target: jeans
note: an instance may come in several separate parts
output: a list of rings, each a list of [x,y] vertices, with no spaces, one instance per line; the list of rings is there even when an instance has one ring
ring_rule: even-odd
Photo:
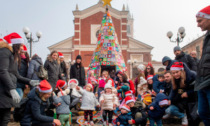
[[[179,118],[183,118],[185,116],[183,112],[182,114],[179,110],[179,108],[174,105],[171,105],[165,110],[166,114],[167,114],[178,117]]]
[[[162,126],[162,120],[161,119],[157,120],[153,119],[154,118],[149,118],[150,124],[150,126],[155,126],[155,122],[156,122],[156,126]]]
[[[206,126],[210,126],[210,88],[206,88],[208,89],[202,89],[198,91],[198,110],[200,118],[202,119],[205,125]]]
[[[0,115],[1,113],[0,120],[0,126],[7,126],[9,121],[10,121],[11,109],[12,108],[0,108]]]
[[[21,99],[23,98],[23,92],[22,88],[16,88],[16,90],[18,93]]]

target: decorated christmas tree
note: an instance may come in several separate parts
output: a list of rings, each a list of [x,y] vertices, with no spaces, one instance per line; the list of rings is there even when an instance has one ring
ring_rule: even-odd
[[[126,70],[126,68],[124,60],[120,46],[118,42],[117,34],[116,33],[109,10],[106,7],[106,11],[103,17],[100,29],[98,36],[97,42],[97,46],[94,53],[93,54],[90,65],[89,66],[89,70],[93,70],[95,74],[96,78],[97,77],[99,76],[103,66],[106,66],[106,68],[110,67],[114,68],[114,71],[120,70],[122,71]]]

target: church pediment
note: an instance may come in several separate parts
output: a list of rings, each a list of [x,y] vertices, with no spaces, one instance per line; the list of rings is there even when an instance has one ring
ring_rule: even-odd
[[[154,48],[153,47],[149,45],[137,40],[133,38],[129,37],[129,47],[128,51],[131,52],[152,52],[150,51]]]
[[[71,49],[72,47],[72,37],[70,37],[68,38],[53,45],[47,48],[50,50],[56,50],[65,49],[63,50],[67,49]]]
[[[76,19],[77,18],[83,19],[92,15],[99,12],[103,12],[104,13],[106,9],[105,8],[104,6],[103,8],[103,4],[99,2],[99,3],[88,8],[83,10],[77,10],[73,11],[73,13]],[[111,7],[109,7],[110,14],[114,17],[118,19],[125,18],[127,18],[127,16],[129,12],[127,11],[120,11]]]

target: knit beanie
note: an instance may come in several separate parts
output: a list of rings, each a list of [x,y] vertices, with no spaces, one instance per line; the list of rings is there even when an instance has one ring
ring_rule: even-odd
[[[83,60],[81,59],[83,58],[79,55],[77,55],[76,60],[79,59]]]
[[[181,48],[179,46],[175,46],[177,47],[174,47],[174,52],[179,51],[181,51]]]

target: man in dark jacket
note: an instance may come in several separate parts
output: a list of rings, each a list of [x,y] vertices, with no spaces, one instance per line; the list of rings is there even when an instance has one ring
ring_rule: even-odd
[[[198,90],[198,109],[200,118],[201,118],[206,126],[209,126],[210,124],[210,84],[210,6],[208,6],[206,7],[200,11],[198,13],[196,16],[197,22],[197,26],[201,28],[202,31],[207,31],[206,35],[205,36],[203,44],[202,55],[200,61],[198,65],[197,77],[195,87],[194,87],[197,92]]]
[[[170,70],[170,68],[174,62],[178,62],[176,60],[172,60],[170,57],[166,56],[164,56],[162,60],[162,63],[165,67],[166,65],[166,70]]]
[[[77,79],[79,82],[79,86],[83,86],[81,87],[85,86],[85,71],[83,66],[82,65],[82,58],[79,54],[76,58],[76,63],[75,64],[71,66],[70,73],[70,79]]]
[[[183,63],[187,64],[187,66],[191,69],[189,70],[197,71],[197,67],[195,62],[191,56],[183,52],[179,46],[175,46],[177,47],[174,47],[174,53],[176,57],[175,56],[175,60],[176,60],[180,62],[185,62]]]
[[[192,51],[190,54],[190,55],[194,60],[196,63],[197,66],[199,62],[199,60],[197,57],[197,55],[196,51]]]
[[[166,71],[164,74],[165,88],[164,92],[168,97],[170,94],[172,86],[171,79],[171,75],[170,71]]]

